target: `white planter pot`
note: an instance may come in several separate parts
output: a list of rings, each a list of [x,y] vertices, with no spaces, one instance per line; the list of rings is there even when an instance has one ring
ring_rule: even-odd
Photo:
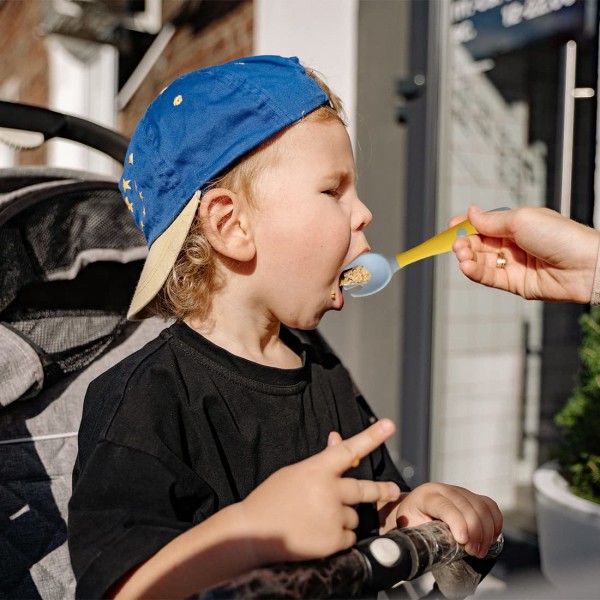
[[[547,463],[535,471],[533,479],[536,499],[536,510],[542,572],[551,584],[565,594],[564,598],[600,598],[600,505],[577,497],[569,491],[567,481],[560,475],[557,463]]]

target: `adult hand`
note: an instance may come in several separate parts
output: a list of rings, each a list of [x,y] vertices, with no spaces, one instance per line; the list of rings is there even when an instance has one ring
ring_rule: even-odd
[[[600,240],[600,232],[562,216],[556,212],[545,208],[525,207],[507,211],[487,212],[476,206],[470,206],[467,216],[480,234],[456,239],[453,249],[460,263],[460,268],[469,279],[487,286],[508,291],[528,299],[585,303],[590,302],[596,262]],[[500,252],[507,261],[503,269],[498,267],[498,259]],[[450,222],[451,226],[465,219],[464,215],[453,218]]]
[[[277,471],[251,493],[240,505],[243,510],[246,533],[249,539],[255,540],[255,547],[261,564],[293,560],[321,558],[350,547],[357,541],[353,530],[358,526],[358,515],[354,507],[361,503],[391,502],[398,499],[400,491],[396,483],[354,479],[341,476],[380,445],[394,433],[395,427],[391,421],[384,418],[353,437],[341,441],[339,434],[332,434],[327,448],[318,454],[300,462]]]

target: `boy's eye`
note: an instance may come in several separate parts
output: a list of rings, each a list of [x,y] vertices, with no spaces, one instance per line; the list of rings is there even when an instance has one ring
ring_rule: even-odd
[[[330,196],[334,198],[338,198],[340,195],[339,190],[337,189],[330,189],[323,192],[323,193]]]

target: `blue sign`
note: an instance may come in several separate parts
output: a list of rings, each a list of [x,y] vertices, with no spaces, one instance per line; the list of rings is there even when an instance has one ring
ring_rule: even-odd
[[[583,30],[586,0],[454,0],[451,5],[452,33],[454,41],[463,44],[475,60],[486,58],[525,46],[537,40],[553,37],[561,33],[570,31],[577,33]]]

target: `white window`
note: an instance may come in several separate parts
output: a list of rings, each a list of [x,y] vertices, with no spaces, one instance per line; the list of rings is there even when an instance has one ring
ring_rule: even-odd
[[[116,120],[115,101],[117,83],[117,50],[109,45],[50,35],[48,39],[49,65],[49,108],[86,119],[109,128],[114,128]],[[80,169],[97,173],[114,174],[119,167],[115,161],[102,153],[91,150],[77,143],[55,140],[49,141],[48,163],[53,166]]]

